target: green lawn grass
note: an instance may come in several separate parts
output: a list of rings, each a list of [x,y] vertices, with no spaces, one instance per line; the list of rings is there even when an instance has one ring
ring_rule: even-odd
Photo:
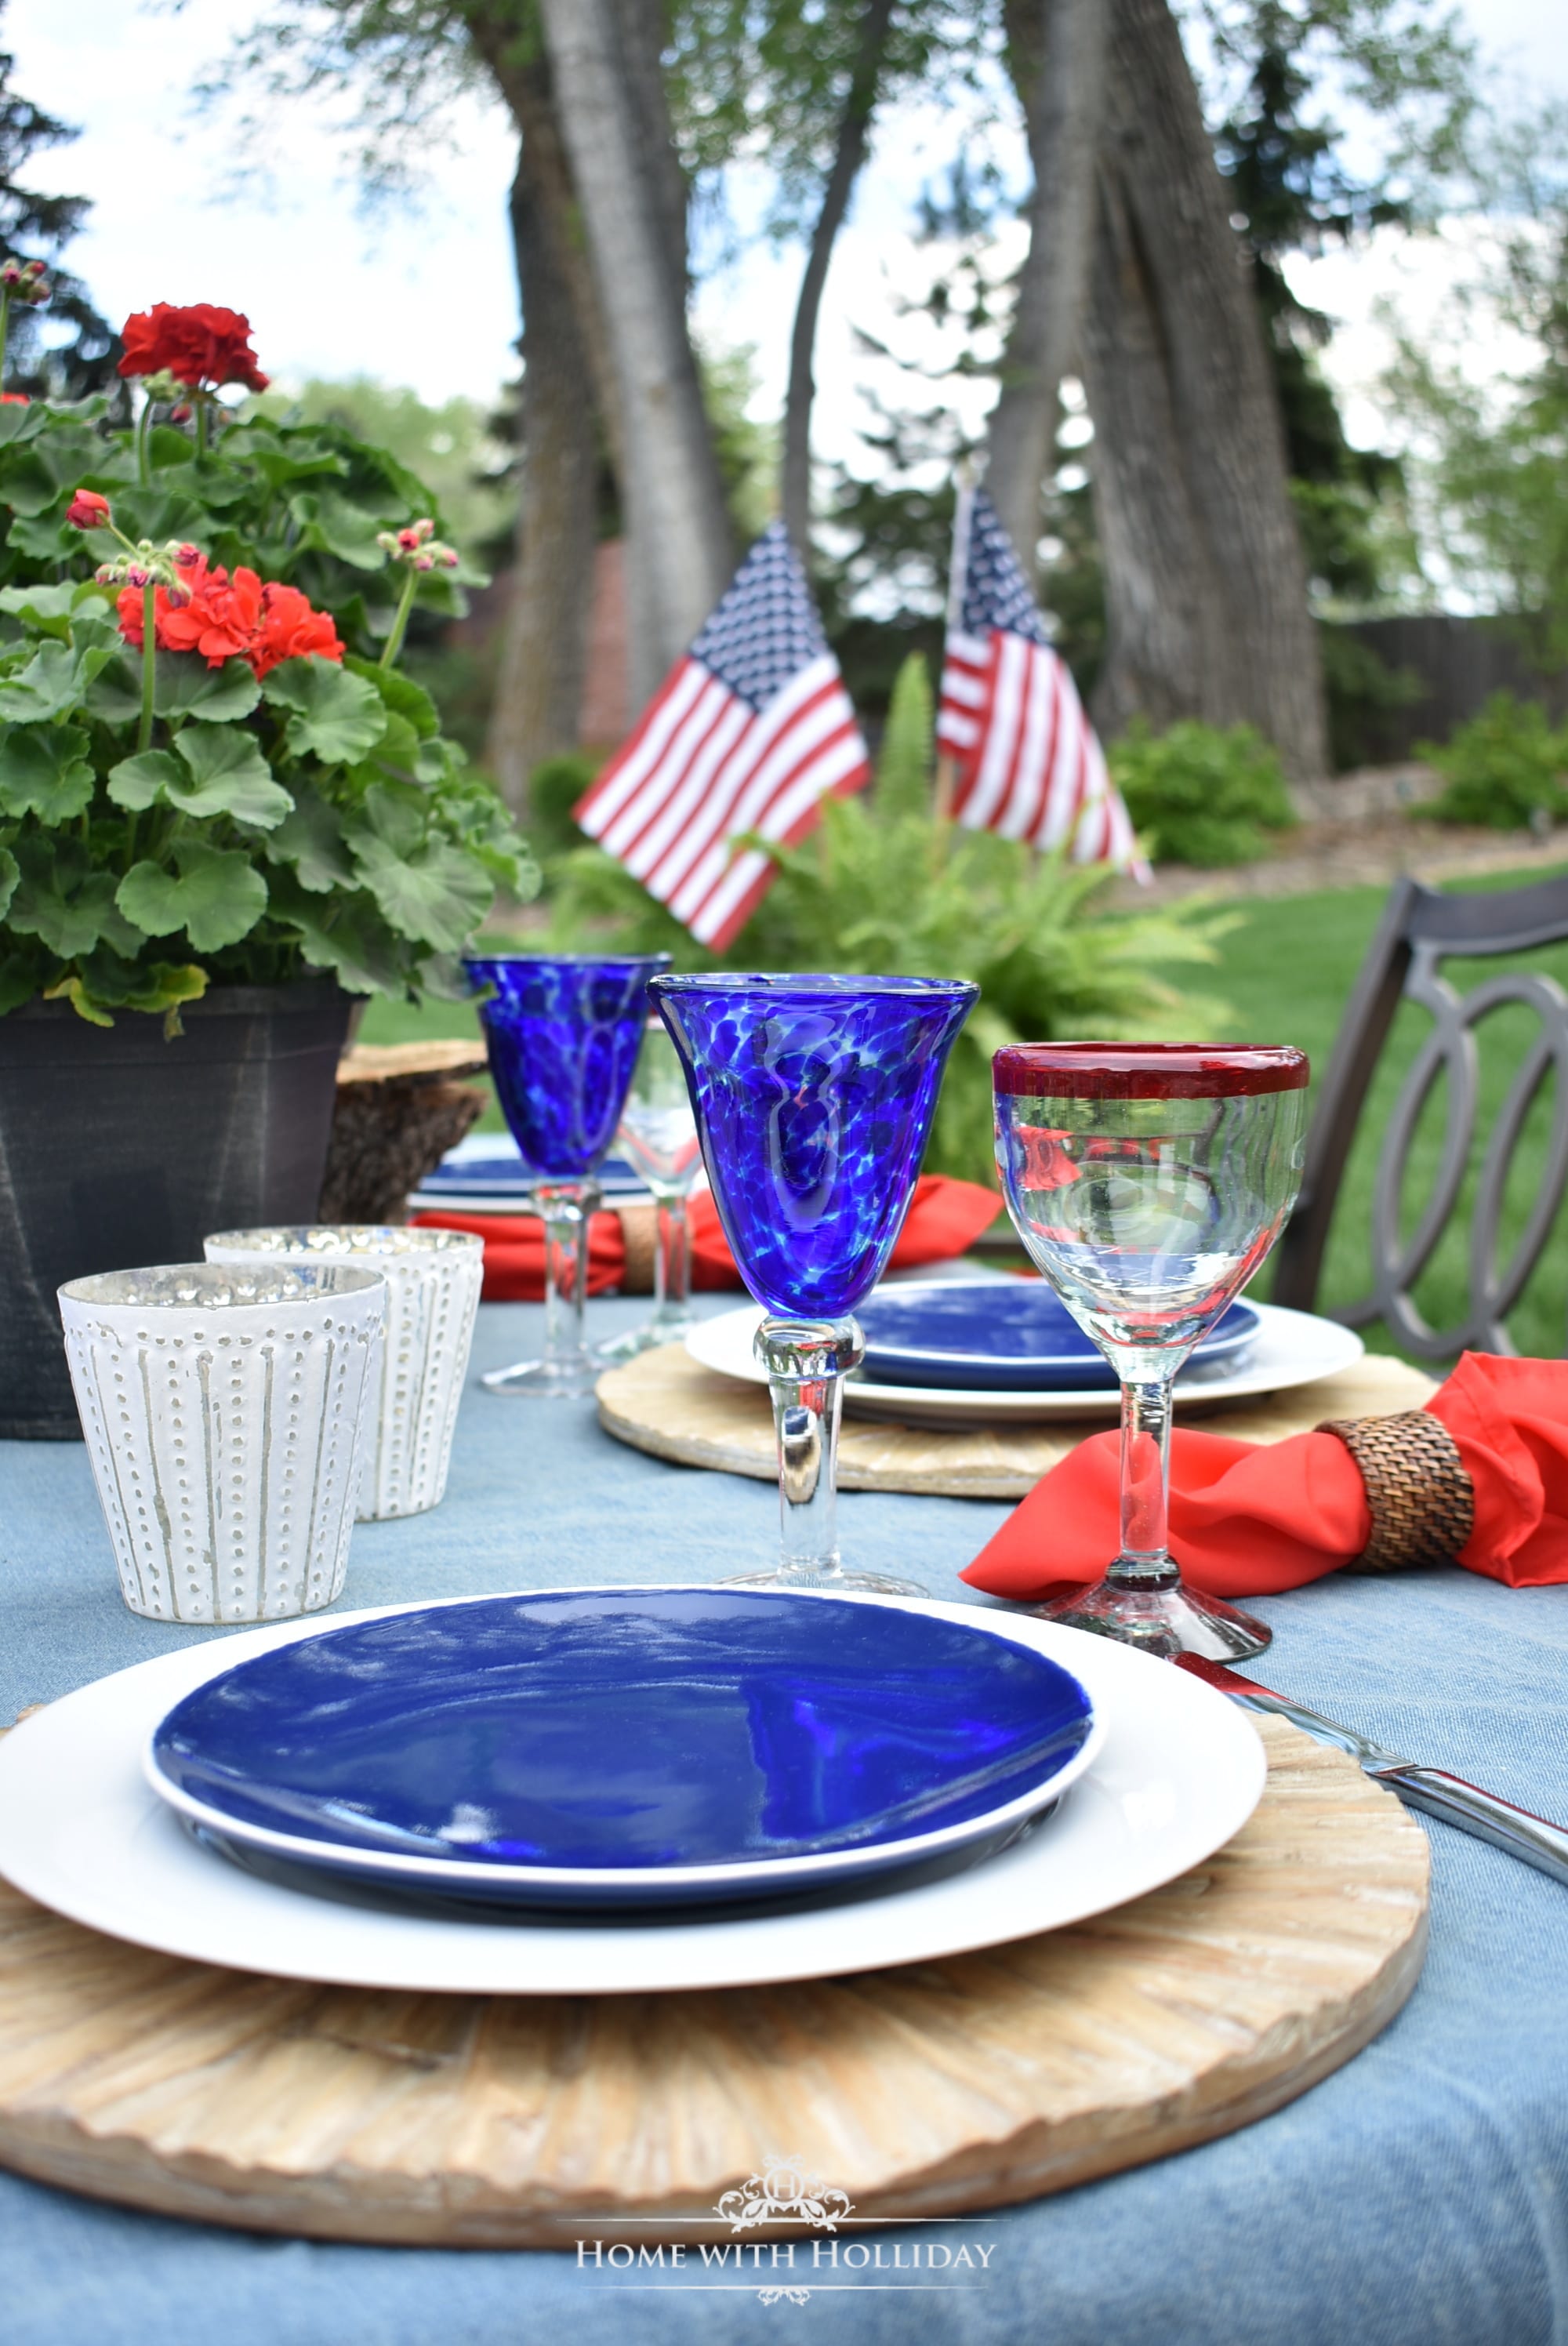
[[[1369,887],[1250,902],[1238,908],[1232,931],[1219,944],[1219,966],[1201,978],[1202,991],[1222,995],[1231,1008],[1227,1031],[1239,1039],[1291,1043],[1308,1052],[1317,1078],[1325,1067],[1355,975],[1387,899],[1385,889]],[[1402,1007],[1369,1101],[1337,1214],[1320,1301],[1327,1305],[1349,1302],[1367,1287],[1368,1239],[1378,1144],[1428,1022],[1424,1011]],[[1509,1325],[1520,1352],[1561,1357],[1568,1342],[1568,1268],[1560,1231],[1554,1231],[1538,1271]],[[1431,1325],[1445,1328],[1459,1315],[1465,1294],[1469,1222],[1476,1170],[1474,1164],[1444,1242],[1417,1288],[1417,1298]],[[477,1016],[467,1005],[433,1002],[423,1006],[373,1000],[366,1008],[359,1039],[378,1044],[477,1033]],[[1481,1037],[1481,1140],[1537,1028],[1530,1011],[1508,1008],[1487,1020]],[[1517,1153],[1503,1219],[1505,1248],[1522,1225],[1544,1161],[1553,1104],[1550,1083],[1529,1116]],[[1438,1158],[1444,1104],[1440,1086],[1418,1134],[1405,1201],[1404,1228],[1412,1227]],[[1516,967],[1544,971],[1568,989],[1568,944],[1495,964],[1450,964],[1447,974],[1461,993],[1482,975]],[[1398,1350],[1380,1327],[1365,1331],[1374,1349]],[[1493,875],[1477,885],[1493,888],[1515,884],[1523,875]],[[500,1128],[493,1106],[481,1128]]]

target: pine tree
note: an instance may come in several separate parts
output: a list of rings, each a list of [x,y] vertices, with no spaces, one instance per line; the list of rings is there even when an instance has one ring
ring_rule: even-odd
[[[1382,180],[1357,181],[1338,158],[1339,134],[1330,125],[1304,121],[1301,109],[1313,87],[1291,43],[1302,36],[1294,18],[1268,10],[1244,97],[1217,136],[1217,158],[1234,195],[1237,225],[1251,254],[1255,296],[1261,314],[1286,434],[1288,466],[1308,570],[1319,592],[1355,602],[1371,601],[1381,586],[1373,525],[1378,500],[1402,491],[1399,459],[1351,444],[1317,353],[1329,338],[1332,321],[1292,293],[1282,264],[1291,253],[1316,252],[1383,225],[1408,225],[1411,208]]]
[[[46,261],[52,298],[42,311],[13,304],[6,351],[8,387],[36,396],[76,400],[95,391],[117,388],[117,335],[96,309],[82,281],[58,265],[57,255],[79,231],[91,203],[83,197],[43,195],[18,182],[36,152],[74,140],[79,132],[25,99],[14,87],[15,56],[0,49],[0,252]]]

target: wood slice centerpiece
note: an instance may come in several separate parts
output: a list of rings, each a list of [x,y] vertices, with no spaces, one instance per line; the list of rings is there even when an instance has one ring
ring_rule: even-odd
[[[185,1963],[83,1930],[0,1884],[0,2162],[46,2182],[173,2216],[332,2239],[486,2248],[567,2247],[584,2236],[647,2243],[733,2237],[716,2203],[785,2151],[853,2204],[838,2229],[1016,2202],[1131,2167],[1237,2128],[1287,2102],[1358,2052],[1400,2007],[1418,1978],[1426,1940],[1428,1852],[1422,1831],[1348,1759],[1264,1718],[1269,1779],[1256,1814],[1225,1850],[1163,1889],[1077,1926],[937,1964],[764,1989],[574,1999],[391,1994],[289,1982]],[[751,2239],[809,2229],[785,2217]]]
[[[458,1039],[385,1046],[354,1046],[344,1052],[338,1066],[336,1107],[318,1218],[327,1223],[401,1224],[406,1218],[408,1198],[481,1117],[486,1105],[486,1094],[458,1079],[484,1073],[487,1064],[484,1044]]]
[[[652,1350],[601,1376],[596,1388],[600,1423],[617,1439],[665,1460],[772,1481],[779,1471],[770,1402],[766,1388],[707,1369],[677,1344]],[[1001,1423],[954,1432],[845,1413],[840,1441],[838,1482],[840,1488],[993,1499],[1021,1499],[1084,1438],[1115,1421]],[[1431,1378],[1400,1360],[1368,1354],[1343,1373],[1297,1389],[1219,1407],[1201,1418],[1202,1430],[1233,1439],[1270,1442],[1311,1430],[1326,1418],[1366,1416],[1420,1408],[1434,1389]]]

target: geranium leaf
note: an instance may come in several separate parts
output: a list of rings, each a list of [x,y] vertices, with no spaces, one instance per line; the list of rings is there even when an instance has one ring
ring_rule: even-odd
[[[494,892],[488,877],[464,852],[443,842],[423,848],[405,861],[374,833],[365,833],[354,840],[355,859],[363,879],[389,922],[403,933],[449,952],[461,951],[489,908]]]
[[[37,960],[34,953],[12,951],[0,957],[0,1015],[5,1015],[33,997],[39,991],[39,971]]]
[[[355,568],[381,570],[385,563],[384,552],[377,544],[377,533],[384,525],[384,515],[357,504],[339,489],[324,488],[315,492],[299,492],[290,499],[290,511],[301,526],[302,546],[324,549]]]
[[[80,697],[76,657],[68,644],[46,639],[22,672],[0,686],[0,718],[35,722],[47,719],[73,707]]]
[[[410,856],[424,844],[426,831],[426,808],[415,793],[377,781],[367,789],[362,808],[372,832],[397,856]]]
[[[0,444],[13,444],[35,436],[44,429],[49,418],[48,406],[29,403],[25,404],[8,403],[0,409]]]
[[[65,522],[63,509],[38,516],[14,515],[6,536],[7,547],[39,561],[56,564],[65,561],[72,553],[80,551],[80,533]]]
[[[354,764],[374,747],[386,729],[386,712],[378,692],[361,678],[346,673],[337,662],[313,656],[284,662],[265,678],[261,690],[270,703],[291,711],[286,729],[287,747],[296,755],[312,754],[327,764]]]
[[[356,885],[356,875],[344,843],[341,823],[334,809],[320,794],[307,789],[295,789],[293,811],[268,839],[265,852],[270,862],[291,864],[300,886],[313,894]]]
[[[0,610],[21,618],[36,631],[64,642],[70,642],[74,598],[80,590],[79,582],[68,582],[62,585],[12,587],[0,590]]]
[[[125,917],[153,936],[183,931],[196,950],[209,953],[236,943],[248,934],[268,908],[267,883],[244,852],[217,850],[192,841],[176,848],[177,877],[149,860],[135,864],[120,882],[115,901]]]
[[[61,484],[42,459],[36,444],[24,447],[5,447],[0,464],[0,498],[13,512],[33,519],[44,514],[59,499]]]
[[[170,784],[182,785],[188,780],[186,771],[170,752],[150,750],[121,761],[110,770],[107,779],[107,793],[114,802],[131,811],[143,811],[168,793]]]
[[[36,725],[11,725],[0,736],[0,810],[15,817],[31,813],[48,823],[68,821],[82,813],[91,801],[95,785],[93,770],[83,756],[88,746],[88,734],[78,729]]]
[[[94,1002],[114,1008],[125,1007],[147,1012],[175,1011],[182,1004],[199,998],[207,989],[207,974],[198,966],[127,957],[101,945],[80,962],[81,975]]]
[[[114,652],[98,675],[89,683],[85,698],[87,712],[110,726],[133,723],[140,713],[141,684],[139,663],[128,651]]]
[[[44,999],[50,1001],[63,999],[69,1001],[78,1015],[87,1022],[105,1028],[113,1027],[114,1021],[106,1010],[95,1001],[89,989],[81,977],[74,973],[45,989]]]
[[[7,849],[0,848],[0,919],[3,919],[15,892],[20,877],[20,871],[15,858]]]
[[[344,667],[371,685],[390,709],[408,721],[422,740],[434,737],[440,730],[440,718],[433,699],[423,688],[397,669],[385,669],[374,663],[351,657],[345,660]]]
[[[142,941],[116,909],[114,875],[105,871],[87,869],[84,857],[71,854],[66,842],[36,835],[18,842],[17,858],[22,872],[6,914],[7,926],[22,934],[35,934],[61,960],[74,960],[105,939],[134,954]]]
[[[193,817],[224,814],[267,830],[284,820],[294,804],[290,793],[276,781],[252,735],[239,727],[195,721],[185,726],[177,738],[176,750],[188,772],[165,785],[169,802]]]
[[[290,873],[280,872],[272,882],[269,909],[270,918],[294,928],[307,960],[314,967],[334,970],[346,988],[353,992],[398,994],[405,989],[413,972],[410,956],[369,895],[340,896],[331,908],[331,927],[325,926],[325,907],[315,898],[300,889]]]
[[[247,717],[258,704],[261,690],[246,659],[235,658],[214,668],[195,652],[158,653],[155,661],[155,712],[174,720],[198,715],[215,722],[229,722]]]

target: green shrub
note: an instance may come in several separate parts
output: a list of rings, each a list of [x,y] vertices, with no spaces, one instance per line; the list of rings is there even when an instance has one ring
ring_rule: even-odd
[[[1251,727],[1241,724],[1225,730],[1194,720],[1182,720],[1157,736],[1140,719],[1107,752],[1112,773],[1125,798],[1135,826],[1156,859],[1210,867],[1247,862],[1266,852],[1265,831],[1288,829],[1296,821],[1277,751]]]
[[[1446,745],[1418,743],[1415,754],[1441,772],[1448,786],[1440,798],[1413,811],[1445,821],[1489,825],[1504,831],[1526,827],[1540,814],[1553,819],[1568,811],[1568,728],[1553,729],[1539,702],[1522,702],[1504,690],[1492,695],[1478,715],[1455,729]]]
[[[882,813],[874,795],[824,801],[821,828],[799,849],[768,848],[780,870],[774,886],[722,961],[705,951],[606,852],[585,846],[555,866],[551,894],[555,949],[609,943],[629,951],[668,950],[677,967],[849,971],[969,977],[980,983],[983,996],[954,1047],[940,1101],[927,1168],[993,1183],[990,1055],[1007,1042],[1079,1035],[1149,1036],[1212,1032],[1224,1005],[1178,993],[1163,974],[1170,964],[1212,964],[1215,940],[1232,922],[1189,903],[1157,912],[1101,915],[1094,903],[1110,879],[1105,868],[1072,865],[989,832],[963,831],[924,812]]]
[[[566,752],[540,762],[529,774],[527,797],[529,834],[535,853],[545,862],[582,846],[585,837],[573,820],[572,810],[596,779],[597,761],[581,752]]]
[[[896,678],[873,781],[873,799],[878,816],[889,817],[929,811],[932,801],[932,779],[933,713],[932,688],[923,657],[913,652],[902,662]]]

